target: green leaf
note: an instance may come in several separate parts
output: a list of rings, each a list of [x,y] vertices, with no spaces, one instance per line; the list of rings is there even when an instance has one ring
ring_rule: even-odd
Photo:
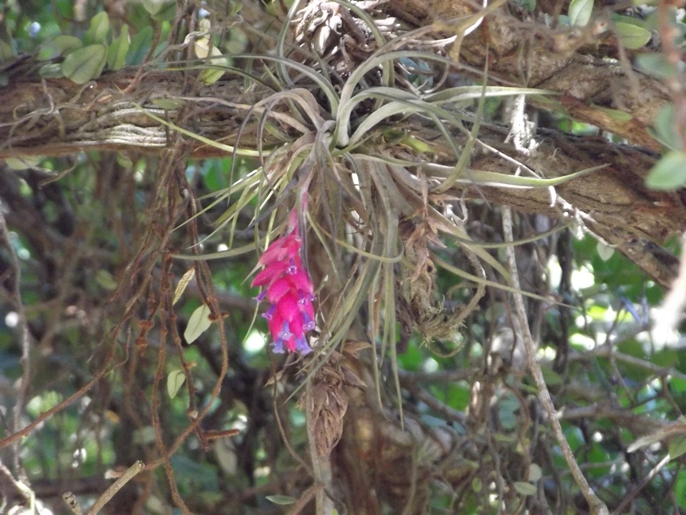
[[[686,434],[682,434],[675,437],[670,440],[668,446],[668,450],[671,461],[682,455],[686,452]]]
[[[627,49],[639,49],[648,43],[652,36],[651,32],[643,28],[636,25],[622,22],[616,22],[615,25],[619,38],[620,43]]]
[[[0,39],[0,62],[4,62],[12,60],[16,55],[12,46],[6,42]]]
[[[606,114],[617,121],[626,122],[630,121],[634,118],[631,114],[624,111],[617,110],[609,108],[593,105],[593,108]]]
[[[59,35],[52,40],[42,45],[41,46],[36,60],[43,61],[52,59],[62,55],[67,55],[83,46],[81,40],[73,36],[65,35]]]
[[[39,76],[42,78],[60,78],[64,77],[64,73],[62,71],[62,63],[49,63],[48,64],[42,65],[39,69]]]
[[[514,483],[514,487],[517,492],[521,495],[528,496],[535,495],[537,491],[537,487],[531,483],[518,481]]]
[[[569,5],[568,14],[571,25],[582,27],[587,25],[590,19],[593,9],[593,0],[572,0]]]
[[[183,370],[175,370],[170,372],[167,378],[167,388],[168,394],[171,399],[174,399],[178,392],[181,387],[185,381],[186,377]]]
[[[533,483],[534,483],[539,480],[542,476],[542,471],[540,466],[535,463],[532,463],[529,468],[529,481]]]
[[[598,242],[596,247],[598,255],[603,261],[607,261],[611,258],[614,253],[614,249],[611,247],[602,243],[603,242]]]
[[[86,43],[95,44],[105,44],[110,24],[107,12],[103,11],[95,15],[91,20],[89,29],[84,38]]]
[[[66,77],[78,84],[83,84],[95,78],[99,77],[106,63],[107,57],[107,49],[105,45],[99,44],[93,44],[75,51],[67,56],[62,64],[62,71]]]
[[[126,60],[126,56],[130,46],[129,35],[129,28],[127,24],[123,25],[119,36],[113,41],[108,50],[107,59],[107,64],[110,69],[114,71],[121,69],[125,64]]]
[[[562,377],[556,372],[551,368],[546,366],[542,366],[541,371],[544,378],[545,382],[548,386],[553,386],[558,385],[562,383]]]
[[[472,480],[472,481],[471,485],[474,492],[478,493],[482,490],[483,486],[483,484],[480,478],[476,477]]]
[[[203,304],[194,311],[189,320],[188,324],[184,333],[184,337],[189,344],[196,340],[199,336],[209,328],[212,322],[209,318],[210,313],[210,308],[204,304]]]
[[[79,38],[69,35],[59,35],[53,39],[51,43],[59,50],[60,54],[65,56],[76,50],[77,50],[83,47],[83,43]]]
[[[153,29],[151,26],[147,26],[140,32],[136,36],[132,38],[129,50],[126,56],[126,65],[137,65],[142,63],[151,46],[153,37]]]
[[[672,150],[680,150],[681,148],[682,142],[678,135],[676,128],[675,110],[673,104],[668,104],[661,107],[655,119],[655,136],[658,141]]]
[[[122,152],[118,152],[116,158],[117,162],[121,167],[125,169],[129,169],[133,167],[133,162],[132,160],[126,153]]]
[[[142,3],[144,7],[148,12],[152,16],[156,15],[161,12],[169,6],[169,0],[143,0]]]
[[[294,503],[298,500],[295,498],[290,496],[280,495],[271,495],[266,497],[266,499],[275,504],[280,505],[289,505]]]
[[[21,157],[11,157],[5,159],[6,164],[10,169],[15,170],[22,170],[35,167],[40,163],[41,158],[38,156],[23,156]]]
[[[686,186],[686,153],[679,151],[671,151],[662,158],[652,169],[646,179],[646,185],[650,188],[658,190],[674,190]]]
[[[157,106],[163,109],[170,110],[174,110],[179,108],[186,104],[186,101],[180,99],[164,98],[153,99],[152,103]]]
[[[664,54],[660,53],[647,53],[636,56],[635,63],[639,70],[658,79],[664,79],[672,77],[677,73],[677,70]]]
[[[156,13],[152,15],[153,19],[160,22],[171,21],[175,18],[176,14],[176,6],[175,2],[169,2],[164,4],[160,10]]]

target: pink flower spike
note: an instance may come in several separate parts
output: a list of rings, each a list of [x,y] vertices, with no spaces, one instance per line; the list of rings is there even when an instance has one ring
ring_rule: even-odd
[[[309,294],[313,294],[313,286],[311,280],[301,267],[295,273],[289,276],[290,280],[297,289],[301,292]]]
[[[283,319],[289,322],[293,321],[296,317],[300,317],[300,311],[297,299],[292,293],[288,293],[281,298],[279,302],[275,304],[277,312],[283,317]]]
[[[270,283],[276,279],[288,269],[290,263],[284,262],[276,262],[267,266],[259,273],[255,277],[252,282],[253,287],[263,286]]]
[[[266,296],[270,303],[274,303],[278,302],[284,295],[293,289],[293,286],[291,282],[288,278],[279,278],[272,282],[268,287]]]

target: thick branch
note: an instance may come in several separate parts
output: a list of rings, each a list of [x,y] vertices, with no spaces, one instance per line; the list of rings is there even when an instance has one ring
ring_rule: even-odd
[[[144,106],[170,122],[209,139],[231,145],[239,143],[242,148],[258,149],[259,116],[250,116],[249,107],[271,94],[266,88],[245,94],[237,81],[223,80],[209,88],[200,89],[196,96],[209,100],[188,103],[178,110],[164,110],[151,103],[154,99],[181,97],[185,92],[181,74],[155,71],[146,75],[132,94],[122,93],[131,78],[127,73],[110,74],[85,86],[79,86],[65,80],[53,80],[40,83],[16,83],[0,91],[0,119],[16,121],[0,125],[0,159],[16,155],[53,155],[73,153],[83,150],[126,150],[155,153],[166,147],[171,130],[146,116],[136,104]],[[615,145],[600,137],[578,137],[553,131],[539,131],[540,145],[532,156],[520,156],[512,146],[504,143],[508,130],[498,126],[483,126],[479,136],[484,143],[507,155],[518,159],[544,177],[556,177],[603,164],[608,167],[557,187],[555,196],[547,189],[510,189],[456,185],[453,192],[479,198],[482,194],[489,202],[508,205],[526,212],[536,212],[567,220],[574,218],[633,260],[661,285],[668,286],[675,274],[673,257],[660,248],[669,237],[681,232],[686,224],[686,209],[679,194],[651,191],[644,186],[644,177],[657,160],[657,155],[629,146]],[[485,151],[472,156],[471,169],[514,174],[518,167],[497,153]],[[431,144],[438,156],[450,155],[451,151],[435,130],[418,122],[408,126],[413,135]],[[193,156],[200,157],[227,155],[224,151],[194,140]],[[284,137],[281,141],[272,132],[264,131],[263,149],[285,142],[288,130],[271,121]],[[230,101],[242,107],[229,107],[210,98]],[[455,134],[458,145],[465,145],[464,135]]]
[[[618,135],[635,144],[657,151],[661,148],[646,130],[654,123],[658,110],[669,101],[670,96],[663,83],[631,68],[633,52],[627,50],[624,56],[611,29],[601,31],[608,26],[605,14],[595,18],[584,28],[559,27],[555,30],[547,26],[540,11],[546,11],[546,5],[556,2],[540,2],[536,13],[529,13],[513,5],[498,11],[496,15],[486,17],[480,26],[465,37],[460,48],[460,62],[482,70],[488,61],[489,78],[494,81],[552,90],[561,94],[557,108],[548,103],[540,107],[565,112],[574,118],[597,126],[601,129]],[[385,9],[411,25],[422,26],[438,21],[448,32],[452,19],[458,28],[460,19],[475,12],[475,6],[481,3],[468,0],[395,0],[386,4]],[[628,121],[621,121],[595,106],[624,111],[633,117]]]

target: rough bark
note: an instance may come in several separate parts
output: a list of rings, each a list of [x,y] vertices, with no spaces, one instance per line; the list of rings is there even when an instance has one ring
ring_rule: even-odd
[[[151,72],[129,93],[124,92],[132,78],[130,73],[109,74],[82,87],[65,80],[17,82],[0,91],[0,119],[7,120],[0,128],[0,158],[22,155],[62,155],[87,150],[133,151],[158,153],[167,146],[171,129],[146,116],[138,106],[188,130],[212,140],[253,150],[258,149],[259,117],[250,114],[250,108],[272,92],[266,89],[245,94],[237,81],[222,81],[211,88],[200,88],[195,95],[201,101],[188,103],[179,110],[163,110],[152,103],[155,99],[183,97],[186,85],[182,75],[172,72]],[[634,261],[659,284],[668,287],[673,277],[675,259],[660,247],[686,225],[686,209],[680,193],[655,192],[645,187],[644,178],[657,159],[657,154],[626,145],[616,145],[600,137],[578,137],[553,131],[539,130],[539,146],[532,156],[520,155],[512,144],[503,143],[509,130],[504,126],[483,126],[480,137],[483,142],[520,161],[546,177],[555,177],[607,163],[607,168],[573,180],[557,188],[560,200],[551,199],[549,190],[479,188],[459,185],[454,188],[456,194],[466,191],[474,197],[483,195],[492,203],[510,205],[522,211],[543,213],[564,220],[574,217]],[[513,174],[517,167],[496,154],[483,151],[472,156],[471,169]],[[414,135],[432,144],[438,156],[450,153],[433,129],[417,122],[413,127]],[[195,157],[226,155],[224,151],[193,139]],[[282,142],[265,131],[261,147],[265,152]],[[458,144],[464,145],[464,135],[455,134]],[[221,105],[228,100],[239,108]],[[560,198],[568,203],[561,209]]]
[[[671,98],[663,82],[643,74],[632,67],[633,59],[638,52],[621,49],[608,21],[609,12],[597,13],[585,28],[549,28],[543,18],[544,14],[552,14],[555,8],[545,9],[546,2],[539,2],[538,12],[529,13],[510,5],[485,18],[479,27],[465,37],[460,49],[460,62],[482,71],[488,62],[489,81],[494,84],[508,84],[547,89],[561,94],[556,105],[545,104],[546,109],[553,109],[627,139],[630,143],[658,151],[660,147],[647,130],[654,122],[657,111]],[[455,24],[477,10],[469,0],[399,0],[388,3],[386,8],[394,15],[412,25],[427,25],[440,20],[454,20]],[[632,119],[628,121],[618,120],[596,107],[603,107],[631,113]],[[449,26],[450,22],[441,25]]]

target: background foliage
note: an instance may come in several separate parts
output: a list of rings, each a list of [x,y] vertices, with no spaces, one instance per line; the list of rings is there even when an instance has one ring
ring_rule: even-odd
[[[165,151],[93,149],[67,155],[10,157],[0,171],[3,246],[0,250],[0,396],[3,432],[0,483],[4,509],[14,512],[69,513],[61,494],[71,490],[84,506],[91,506],[117,475],[140,459],[147,467],[104,507],[109,513],[315,513],[315,496],[321,513],[581,513],[592,512],[569,471],[529,372],[517,317],[508,291],[482,284],[507,286],[505,238],[502,206],[489,200],[489,188],[505,188],[522,179],[468,172],[472,195],[456,190],[449,170],[469,170],[462,157],[487,151],[473,142],[481,124],[510,130],[507,95],[544,94],[541,89],[482,87],[488,72],[450,73],[454,39],[444,43],[436,34],[402,39],[391,58],[374,52],[381,46],[351,46],[359,55],[332,50],[340,32],[308,31],[308,11],[293,23],[283,23],[289,6],[282,3],[98,3],[57,1],[4,3],[0,36],[2,87],[11,87],[17,63],[29,62],[33,81],[71,81],[84,87],[119,70],[136,84],[141,70],[182,72],[190,91],[239,77],[244,88],[235,99],[260,125],[242,141],[261,140],[204,160],[187,143],[202,135],[192,113],[169,122],[168,114],[191,105],[210,112],[210,101],[162,94],[141,100],[169,135]],[[529,325],[538,348],[536,355],[574,457],[596,494],[616,513],[683,513],[686,507],[682,410],[686,407],[686,358],[679,338],[654,338],[650,320],[665,295],[662,286],[624,255],[598,240],[582,220],[516,211],[513,224],[517,262]],[[314,358],[273,355],[250,279],[260,250],[281,233],[302,184],[309,185],[309,206],[299,213],[308,232],[308,259],[321,304]],[[625,51],[643,49],[640,65],[668,83],[680,72],[652,33],[660,28],[651,10],[628,6],[615,12],[614,44]],[[683,185],[683,123],[678,96],[658,115],[653,133],[666,150],[652,177],[652,187],[670,191]],[[540,111],[550,129],[572,138],[599,131],[555,108]],[[366,37],[392,41],[410,29],[372,30],[369,21],[383,12],[330,2],[351,9]],[[562,25],[584,27],[591,24],[594,3],[573,1],[557,14]],[[676,275],[679,243],[673,233],[661,254]],[[408,170],[417,189],[403,189],[398,169]],[[314,441],[331,443],[331,455],[313,452]],[[543,16],[536,3],[509,7]],[[349,92],[346,118],[345,87],[358,69],[359,80]],[[676,48],[683,44],[683,24],[674,23]],[[270,90],[266,102],[248,101],[261,90]],[[325,486],[334,500],[328,505],[320,499]],[[322,408],[313,391],[328,392]],[[526,177],[537,188],[555,186]],[[22,439],[12,437],[33,422]],[[622,110],[603,111],[616,119]]]

